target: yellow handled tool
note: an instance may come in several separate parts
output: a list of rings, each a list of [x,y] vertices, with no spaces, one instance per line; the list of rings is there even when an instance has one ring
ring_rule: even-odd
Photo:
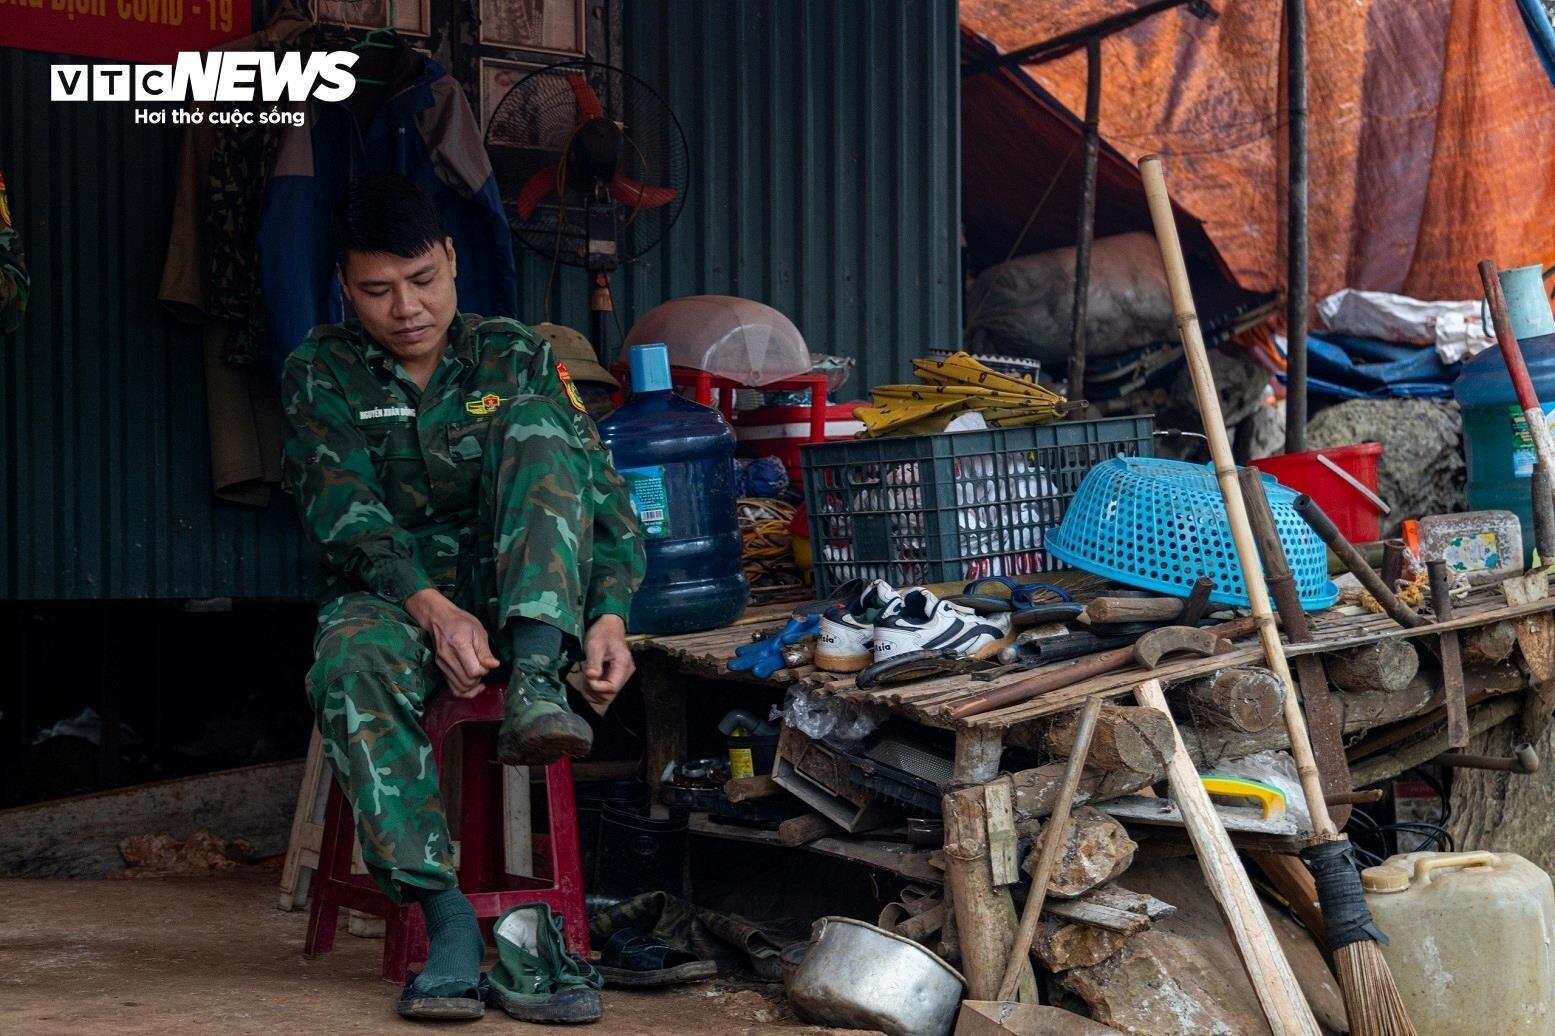
[[[1286,807],[1286,794],[1279,788],[1266,783],[1246,778],[1211,774],[1202,776],[1203,787],[1209,795],[1225,797],[1257,800],[1264,819],[1284,814]]]

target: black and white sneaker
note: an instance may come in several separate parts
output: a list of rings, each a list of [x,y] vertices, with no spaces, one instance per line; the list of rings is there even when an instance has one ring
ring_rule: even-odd
[[[906,592],[889,606],[874,625],[873,658],[878,663],[907,652],[945,650],[970,658],[986,658],[996,653],[1008,639],[1011,631],[1009,613],[980,615],[968,608],[939,599],[927,589],[917,588]]]

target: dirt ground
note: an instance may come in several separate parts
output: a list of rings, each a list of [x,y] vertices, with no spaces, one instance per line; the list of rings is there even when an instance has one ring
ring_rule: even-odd
[[[331,953],[309,961],[301,953],[307,914],[276,909],[276,870],[250,868],[220,877],[82,881],[7,880],[0,889],[0,1031],[30,1034],[70,1033],[163,1034],[199,1031],[240,1034],[381,1032],[404,1023],[392,1013],[396,989],[377,976],[381,941],[351,937],[342,929]],[[654,993],[605,990],[603,1021],[580,1031],[596,1036],[719,1036],[780,1030],[797,1036],[831,1031],[802,1025],[786,1008],[779,986],[738,985],[716,980]],[[520,1023],[495,1010],[478,1022],[454,1026],[463,1033],[556,1031]]]

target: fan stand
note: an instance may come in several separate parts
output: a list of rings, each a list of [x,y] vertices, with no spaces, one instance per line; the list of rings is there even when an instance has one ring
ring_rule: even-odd
[[[585,264],[591,283],[589,299],[591,339],[600,363],[608,367],[614,357],[615,345],[611,339],[612,325],[614,321],[613,301],[609,284],[609,274],[619,267],[616,237],[614,205],[590,202],[587,212],[588,239]]]

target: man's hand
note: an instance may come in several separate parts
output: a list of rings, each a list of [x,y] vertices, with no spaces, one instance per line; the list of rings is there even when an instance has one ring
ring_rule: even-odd
[[[405,602],[405,609],[419,625],[431,635],[437,664],[443,673],[453,694],[462,698],[472,698],[478,691],[486,674],[501,664],[490,649],[486,631],[479,619],[455,605],[436,590],[428,588],[411,595]]]
[[[603,715],[615,697],[635,671],[635,662],[626,640],[626,629],[624,621],[620,616],[608,614],[600,617],[587,630],[583,644],[585,656],[584,663],[585,685],[581,693],[598,715]]]

